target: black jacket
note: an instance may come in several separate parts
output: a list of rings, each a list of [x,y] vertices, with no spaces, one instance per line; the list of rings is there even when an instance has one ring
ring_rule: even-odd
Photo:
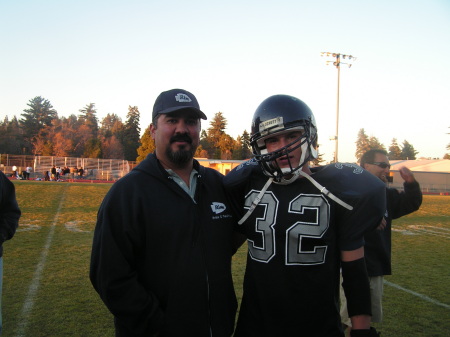
[[[399,191],[394,188],[386,188],[386,202],[387,208],[385,216],[386,222],[386,227],[382,230],[375,230],[365,235],[365,254],[366,264],[369,276],[374,276],[391,275],[391,240],[392,220],[403,216],[418,210],[422,202],[422,193],[418,182],[412,183],[404,183],[404,191]]]
[[[17,201],[16,202],[15,188],[14,184],[6,177],[4,173],[0,171],[0,258],[3,254],[3,246],[4,241],[11,239],[14,235],[18,226],[18,222],[21,214]]]
[[[199,173],[195,201],[173,181],[157,160],[154,154],[150,155],[126,176],[115,183],[104,199],[99,211],[93,242],[90,273],[91,282],[106,305],[115,317],[116,332],[121,336],[150,336],[158,331],[160,337],[173,336],[211,336],[215,337],[232,336],[237,305],[231,274],[231,258],[233,253],[232,234],[234,219],[227,204],[222,185],[222,175],[217,171],[203,167],[194,160],[194,167]]]

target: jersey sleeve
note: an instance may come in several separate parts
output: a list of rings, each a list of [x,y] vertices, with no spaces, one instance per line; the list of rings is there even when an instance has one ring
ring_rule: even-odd
[[[340,250],[354,250],[364,245],[364,234],[373,230],[380,224],[386,209],[386,187],[383,182],[371,174],[355,164],[336,164],[337,171],[333,175],[338,184],[333,184],[334,193],[341,199],[352,206],[353,210],[348,210],[339,205],[336,205],[336,211],[338,224]]]
[[[235,168],[225,176],[223,181],[228,201],[231,206],[233,213],[238,221],[243,217],[246,212],[243,206],[245,203],[245,198],[250,182],[251,177],[255,170],[259,169],[259,165],[256,160],[252,159],[241,164]],[[241,226],[236,223],[236,230],[242,233],[243,231],[243,226]]]

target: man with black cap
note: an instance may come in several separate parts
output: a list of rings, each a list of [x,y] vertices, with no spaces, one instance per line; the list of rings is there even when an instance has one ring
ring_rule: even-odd
[[[180,89],[173,89],[159,94],[154,105],[152,123],[150,127],[152,137],[155,141],[156,150],[127,175],[112,186],[99,209],[92,250],[90,276],[92,284],[114,317],[116,336],[210,336],[219,337],[232,336],[237,305],[231,274],[231,257],[235,250],[233,243],[233,225],[235,220],[231,214],[222,185],[222,174],[212,169],[202,167],[193,157],[198,146],[201,127],[200,119],[207,120],[193,93]]]

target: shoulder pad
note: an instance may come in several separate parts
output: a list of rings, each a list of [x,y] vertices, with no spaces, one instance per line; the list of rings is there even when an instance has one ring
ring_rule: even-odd
[[[254,158],[242,163],[236,167],[230,172],[225,176],[224,181],[225,186],[233,186],[238,185],[242,183],[247,182],[251,175],[261,171],[259,164]]]
[[[324,167],[317,172],[317,179],[329,190],[336,194],[345,195],[352,198],[365,195],[379,189],[385,190],[386,186],[382,181],[359,166],[359,165],[351,163],[334,163],[336,164],[331,164]]]

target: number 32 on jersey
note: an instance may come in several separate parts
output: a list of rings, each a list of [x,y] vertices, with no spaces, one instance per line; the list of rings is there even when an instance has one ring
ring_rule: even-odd
[[[261,236],[260,245],[256,244],[254,240],[248,239],[248,245],[249,253],[252,259],[260,262],[267,263],[278,253],[276,249],[275,226],[277,226],[277,216],[278,212],[285,212],[289,213],[288,219],[292,219],[293,224],[282,224],[287,226],[286,232],[285,253],[285,265],[315,265],[324,263],[327,249],[327,245],[318,245],[306,250],[302,248],[302,241],[304,238],[317,239],[321,239],[329,227],[330,215],[330,206],[327,200],[323,195],[309,194],[300,194],[288,203],[288,209],[279,209],[279,201],[272,192],[268,191],[263,196],[258,206],[264,208],[263,216],[255,219],[255,226],[256,234]],[[259,193],[259,191],[252,190],[247,196],[245,202],[245,208],[249,208]]]

